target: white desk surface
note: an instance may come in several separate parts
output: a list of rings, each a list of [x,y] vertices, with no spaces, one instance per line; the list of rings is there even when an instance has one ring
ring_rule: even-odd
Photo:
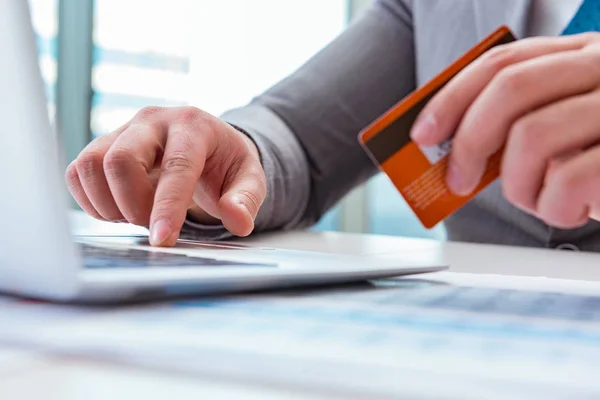
[[[113,400],[139,398],[148,399],[179,398],[207,395],[211,398],[277,399],[322,398],[315,394],[291,394],[282,389],[259,387],[240,382],[217,381],[182,375],[161,373],[154,371],[89,360],[52,357],[31,352],[0,347],[0,397],[4,399],[58,399],[62,400],[83,399],[89,400],[109,398]],[[498,246],[440,242],[416,239],[336,233],[292,232],[251,237],[245,241],[273,247],[353,254],[375,254],[390,257],[408,257],[425,254],[434,258],[443,260],[451,266],[451,271],[484,274],[514,275],[600,281],[600,255],[566,251],[512,248]],[[73,232],[77,234],[114,235],[137,233],[145,234],[146,230],[125,225],[107,224],[92,220],[79,213],[73,213],[72,218]]]

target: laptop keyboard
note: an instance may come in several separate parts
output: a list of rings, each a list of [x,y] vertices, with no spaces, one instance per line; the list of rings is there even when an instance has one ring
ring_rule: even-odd
[[[276,267],[276,264],[254,263],[247,263],[236,261],[222,260],[204,257],[197,257],[158,251],[151,251],[139,249],[115,247],[96,246],[84,243],[79,243],[80,251],[86,268],[94,269],[115,268],[137,268],[160,267],[225,267],[229,266],[268,267]]]

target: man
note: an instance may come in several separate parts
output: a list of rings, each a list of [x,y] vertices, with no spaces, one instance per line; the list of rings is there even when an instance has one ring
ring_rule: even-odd
[[[501,179],[446,221],[450,239],[530,246],[576,248],[600,252],[600,81],[600,37],[597,33],[561,35],[586,31],[599,15],[600,0],[378,0],[360,19],[298,71],[242,108],[230,111],[218,119],[195,108],[145,108],[118,130],[91,143],[67,169],[68,186],[81,207],[95,218],[149,226],[153,245],[173,246],[182,228],[200,237],[223,238],[229,233],[244,237],[252,232],[308,226],[356,186],[378,172],[357,142],[357,134],[382,113],[432,77],[499,26],[507,23],[519,38],[533,37],[494,49],[463,71],[425,107],[412,131],[413,140],[425,145],[437,143],[455,133],[447,184],[457,194],[469,193],[477,184],[489,155],[505,145]]]

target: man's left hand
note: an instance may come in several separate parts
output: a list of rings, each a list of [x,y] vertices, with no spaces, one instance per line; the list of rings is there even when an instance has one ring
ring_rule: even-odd
[[[600,221],[600,33],[587,33],[579,35],[551,38],[530,38],[494,48],[464,69],[443,88],[424,108],[413,128],[412,135],[414,141],[425,146],[438,144],[454,135],[449,159],[447,182],[451,191],[460,195],[469,194],[476,188],[485,170],[488,158],[503,148],[501,180],[504,195],[511,204],[558,228],[574,228],[585,224],[590,217]]]

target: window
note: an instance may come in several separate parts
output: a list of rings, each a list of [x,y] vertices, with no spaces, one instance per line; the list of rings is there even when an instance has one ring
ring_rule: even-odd
[[[221,0],[200,2],[194,8],[195,21],[192,35],[198,40],[191,53],[191,86],[195,89],[189,94],[192,103],[214,114],[218,115],[230,108],[243,105],[252,98],[291,73],[341,32],[346,24],[346,11],[345,0],[306,0],[293,2],[276,0]]]
[[[91,116],[91,129],[93,138],[106,133],[117,128],[127,121],[141,108],[148,105],[165,106],[177,106],[187,104],[186,88],[188,84],[190,50],[188,46],[187,17],[191,0],[152,1],[138,0],[97,0],[95,4],[92,85],[93,92]]]
[[[173,106],[191,104],[216,115],[236,106],[240,106],[294,70],[344,29],[346,21],[346,0],[287,2],[275,0],[227,0],[211,1],[177,0],[148,2],[144,0],[97,0],[95,7],[92,130],[95,136],[111,131],[129,119],[140,108],[147,105]],[[142,9],[144,18],[137,17]]]

